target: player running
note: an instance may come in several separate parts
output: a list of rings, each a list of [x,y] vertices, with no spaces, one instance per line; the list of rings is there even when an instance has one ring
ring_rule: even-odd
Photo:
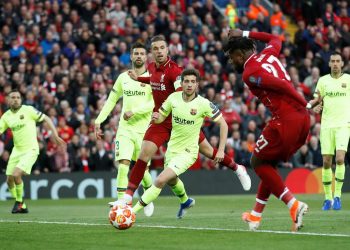
[[[272,118],[263,130],[261,135],[257,141],[250,163],[261,180],[259,184],[256,200],[256,204],[251,212],[243,213],[242,219],[248,223],[251,230],[256,230],[260,224],[263,210],[271,193],[281,200],[288,206],[293,223],[292,230],[296,231],[302,227],[303,214],[307,212],[308,205],[300,201],[299,202],[285,185],[277,170],[277,162],[281,160],[287,160],[295,153],[298,148],[304,144],[309,132],[310,122],[309,116],[304,98],[293,88],[290,77],[281,63],[278,59],[281,47],[281,42],[279,38],[267,33],[259,32],[252,32],[237,29],[229,31],[229,40],[224,49],[225,53],[229,56],[230,61],[238,72],[243,74],[243,80],[248,86],[250,90],[272,113]],[[257,54],[255,50],[255,44],[252,38],[269,44],[261,53]]]
[[[146,84],[138,82],[130,78],[127,72],[123,72],[117,79],[100,113],[95,121],[95,132],[96,138],[101,139],[102,133],[100,126],[111,112],[121,97],[123,98],[123,104],[120,121],[118,125],[118,129],[115,142],[115,160],[119,162],[118,167],[118,172],[116,182],[117,186],[118,198],[122,198],[127,187],[128,180],[128,176],[131,160],[136,161],[141,149],[143,137],[151,120],[152,111],[154,106],[151,86]],[[149,75],[145,65],[147,54],[145,46],[140,43],[134,43],[131,48],[131,55],[132,67],[138,76],[147,76]],[[146,191],[152,184],[152,179],[148,171],[145,171],[142,182],[142,185]],[[154,209],[152,202],[144,210],[146,216],[152,216]]]
[[[133,79],[151,84],[155,105],[154,111],[157,111],[170,94],[181,89],[180,82],[180,76],[183,69],[179,66],[168,57],[168,46],[164,37],[159,35],[152,38],[151,43],[151,51],[155,61],[148,66],[150,77],[137,77],[131,70],[130,75]],[[147,163],[156,152],[158,148],[169,140],[172,127],[170,115],[161,124],[151,124],[147,130],[143,141],[140,155],[135,165],[130,174],[128,186],[126,193],[123,198],[112,204],[132,203],[132,197],[140,182],[147,167]],[[199,140],[199,151],[206,156],[218,162],[219,159],[224,158],[220,163],[235,171],[245,190],[249,190],[251,186],[251,180],[245,169],[245,167],[237,164],[225,154],[217,154],[217,149],[213,148],[206,139],[203,133],[200,131]],[[184,210],[193,206],[195,201],[187,196],[183,183],[179,178],[177,183],[171,187],[174,194],[180,198],[181,204],[177,216],[178,218],[182,218]]]
[[[196,94],[200,77],[199,72],[193,69],[187,69],[182,72],[181,77],[181,84],[183,91],[172,93],[165,101],[160,108],[159,112],[153,112],[152,119],[155,124],[160,124],[170,117],[172,118],[172,128],[171,135],[165,157],[165,164],[164,169],[159,175],[152,186],[144,193],[138,203],[133,207],[133,211],[136,213],[145,206],[157,198],[165,184],[176,185],[179,181],[178,176],[186,171],[197,159],[199,147],[198,145],[199,133],[205,117],[209,117],[220,126],[220,143],[217,155],[217,162],[222,162],[227,136],[228,127],[219,110],[208,100]]]
[[[321,149],[323,158],[322,179],[325,195],[325,199],[322,208],[325,211],[332,209],[337,210],[341,210],[341,196],[345,173],[345,156],[348,146],[350,134],[350,114],[349,110],[350,104],[350,75],[342,72],[342,68],[344,63],[340,54],[336,52],[330,56],[329,65],[331,69],[331,73],[320,78],[317,84],[314,95],[315,99],[309,102],[310,107],[322,103],[322,114],[320,135]],[[332,180],[333,174],[331,169],[334,152],[335,152],[336,169],[335,172],[335,183],[334,200],[332,193]]]
[[[28,213],[28,209],[23,200],[24,184],[21,176],[30,175],[33,164],[35,163],[39,154],[39,145],[37,139],[37,134],[36,123],[44,121],[48,124],[55,142],[58,145],[66,145],[66,143],[60,138],[54,125],[50,118],[33,107],[26,105],[22,105],[22,98],[20,92],[16,89],[12,89],[8,95],[9,105],[10,109],[3,114],[0,120],[0,135],[5,132],[7,128],[10,128],[13,134],[14,146],[9,159],[6,170],[8,188],[13,198],[15,198],[15,203],[12,210],[12,213]]]

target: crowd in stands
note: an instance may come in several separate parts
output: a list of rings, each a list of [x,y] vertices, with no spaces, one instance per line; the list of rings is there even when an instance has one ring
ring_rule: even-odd
[[[345,63],[344,71],[350,72],[350,9],[346,1],[292,1],[285,0],[275,1],[271,10],[262,6],[259,0],[216,0],[150,0],[146,1],[128,0],[10,0],[0,2],[0,116],[6,111],[6,94],[13,88],[19,88],[23,96],[23,104],[32,105],[49,116],[57,126],[59,134],[67,143],[67,147],[57,147],[51,140],[50,132],[44,124],[39,126],[40,155],[33,169],[34,173],[46,172],[97,171],[110,171],[114,169],[114,140],[121,109],[120,102],[107,121],[103,124],[104,140],[95,140],[93,124],[118,75],[130,67],[130,45],[137,40],[148,45],[151,37],[158,34],[166,35],[171,58],[184,67],[194,67],[201,73],[200,92],[220,108],[229,126],[229,131],[226,152],[237,161],[249,167],[250,156],[260,132],[271,117],[268,111],[248,90],[241,78],[228,63],[222,50],[229,28],[239,28],[246,30],[270,32],[281,37],[283,44],[280,59],[288,71],[295,87],[307,99],[311,98],[319,76],[329,73],[328,60],[331,52],[336,50],[342,53]],[[309,139],[289,162],[281,162],[280,167],[306,167],[313,168],[322,166],[319,138],[320,116],[312,113]],[[0,138],[0,170],[4,172],[12,145],[12,133],[8,130]],[[202,128],[213,147],[218,145],[218,128],[208,119]],[[290,15],[299,28],[294,35],[286,32],[287,24],[284,12]],[[197,168],[213,169],[218,167],[212,161],[199,157]],[[162,146],[152,164],[153,168],[161,167],[165,150]],[[258,49],[263,48],[264,44],[257,44]]]

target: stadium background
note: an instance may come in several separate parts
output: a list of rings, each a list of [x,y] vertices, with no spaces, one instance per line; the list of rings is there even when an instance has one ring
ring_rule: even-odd
[[[137,40],[149,45],[150,36],[163,33],[168,39],[170,55],[181,66],[198,68],[202,77],[199,92],[219,106],[229,126],[227,153],[237,161],[249,167],[249,160],[256,138],[270,117],[269,111],[245,88],[240,76],[229,65],[221,49],[229,29],[236,27],[243,29],[270,32],[280,36],[284,42],[280,59],[290,74],[294,85],[306,99],[310,99],[319,76],[328,73],[328,61],[331,51],[337,50],[342,53],[345,63],[344,72],[350,72],[350,22],[348,1],[297,1],[199,0],[118,1],[114,0],[43,1],[31,0],[26,1],[14,0],[0,3],[0,115],[7,110],[6,95],[12,88],[19,88],[24,98],[24,104],[32,105],[47,114],[57,126],[60,135],[67,143],[67,147],[57,147],[52,143],[50,133],[44,125],[39,126],[40,157],[33,168],[33,180],[76,178],[82,180],[89,178],[111,180],[117,175],[113,160],[114,138],[122,106],[120,102],[103,126],[105,133],[103,140],[96,140],[93,133],[93,124],[117,76],[130,66],[129,46]],[[317,170],[322,164],[319,142],[320,116],[312,113],[309,139],[290,161],[278,164],[285,177],[292,171],[291,178],[297,173],[305,177],[304,169],[314,171],[310,176],[316,176]],[[194,188],[200,186],[194,179],[202,178],[204,184],[212,181],[211,191],[221,193],[219,184],[235,185],[221,166],[216,166],[209,160],[200,157],[194,169],[212,171],[190,171],[186,176],[190,193],[192,182]],[[0,188],[4,190],[6,164],[13,145],[9,129],[0,139]],[[215,146],[218,142],[218,127],[206,120],[203,129],[210,143]],[[162,148],[152,162],[152,169],[161,168],[165,148]],[[302,185],[310,186],[314,178],[303,179]],[[233,185],[232,192],[240,192],[240,187]],[[305,188],[304,192],[316,192],[317,188],[309,189]],[[88,192],[92,198],[97,193],[93,189]],[[26,188],[31,186],[27,177]],[[262,49],[263,44],[258,44],[258,49]],[[226,176],[224,183],[220,176]],[[349,191],[346,184],[343,191]],[[203,187],[203,193],[210,192]],[[39,192],[44,198],[48,196]],[[27,197],[33,196],[27,192]]]

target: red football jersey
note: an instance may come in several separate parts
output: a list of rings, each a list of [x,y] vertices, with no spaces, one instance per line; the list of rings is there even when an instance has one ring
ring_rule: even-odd
[[[148,69],[150,76],[148,80],[144,77],[138,77],[138,80],[144,82],[149,82],[152,88],[153,97],[155,105],[154,112],[158,112],[159,109],[163,103],[171,93],[175,92],[176,88],[180,87],[180,85],[175,88],[175,82],[179,83],[182,71],[182,67],[179,66],[173,61],[169,57],[166,62],[158,67],[156,65],[154,61],[148,65]],[[164,122],[171,123],[171,116],[168,116]]]
[[[273,116],[284,117],[290,114],[306,107],[306,101],[296,90],[292,85],[290,76],[278,58],[281,48],[281,40],[277,37],[267,33],[257,32],[250,32],[248,37],[268,43],[267,47],[258,54],[254,54],[245,62],[243,76],[242,75],[244,81],[248,86],[252,93],[259,98],[264,105],[272,112]]]

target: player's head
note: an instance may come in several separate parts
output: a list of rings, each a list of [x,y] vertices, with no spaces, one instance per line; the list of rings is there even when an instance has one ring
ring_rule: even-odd
[[[9,92],[8,97],[9,105],[11,110],[16,110],[20,108],[22,104],[22,100],[21,93],[17,90],[19,89],[13,89]]]
[[[252,53],[254,53],[256,46],[255,47],[255,42],[251,39],[244,37],[238,37],[233,38],[230,38],[223,48],[225,55],[229,57],[229,62],[234,65],[234,67],[238,73],[242,73],[244,69],[244,64],[248,58]]]
[[[162,35],[155,35],[151,40],[151,51],[155,61],[156,61],[157,64],[161,64],[167,61],[168,51],[168,46],[165,37]]]
[[[139,42],[137,42],[132,45],[130,53],[130,57],[134,68],[139,68],[143,67],[146,61],[147,57],[147,51],[145,45]]]
[[[198,71],[194,69],[186,69],[182,72],[181,77],[181,84],[183,91],[184,94],[188,96],[190,96],[196,93],[200,79],[200,75]]]
[[[334,74],[339,74],[341,72],[343,65],[344,67],[344,62],[343,62],[341,54],[337,52],[333,52],[330,57],[329,62],[329,66],[331,69],[331,73]]]

